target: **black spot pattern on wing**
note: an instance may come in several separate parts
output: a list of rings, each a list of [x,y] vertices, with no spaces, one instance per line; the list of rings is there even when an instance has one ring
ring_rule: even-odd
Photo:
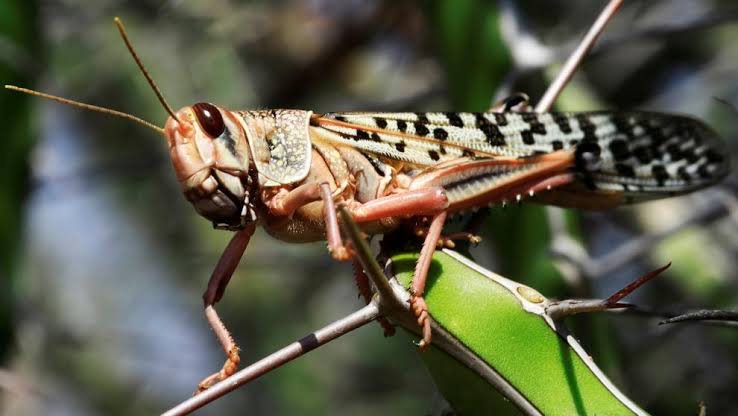
[[[699,121],[682,116],[643,112],[624,112],[598,118],[594,124],[596,112],[589,116],[582,114],[575,117],[583,132],[582,144],[588,142],[593,135],[603,144],[602,166],[593,174],[596,182],[610,190],[620,185],[624,191],[630,192],[633,200],[640,200],[679,194],[701,188],[719,180],[729,169],[724,157],[723,145],[713,132]],[[609,117],[610,126],[601,122]],[[599,130],[601,137],[596,137]]]
[[[635,178],[635,172],[632,166],[626,164],[620,163],[616,163],[615,166],[616,170],[618,174],[628,178]]]
[[[578,114],[575,116],[579,124],[579,128],[583,133],[583,137],[582,141],[595,142],[599,139],[596,134],[596,126],[593,124],[588,115],[584,114]]]
[[[540,135],[546,135],[547,131],[544,124],[539,122],[534,122],[530,124],[530,128],[533,133]]]
[[[665,149],[668,154],[669,154],[671,161],[678,161],[684,158],[686,156],[685,155],[681,148],[681,144],[673,143],[668,145]]]
[[[421,122],[415,122],[414,126],[415,130],[415,134],[419,136],[426,136],[430,133],[429,129],[424,125],[426,124],[421,124]]]
[[[631,140],[635,137],[634,130],[634,125],[629,120],[629,118],[621,115],[615,114],[611,119],[611,121],[616,128],[619,133],[626,136],[627,140]]]
[[[578,169],[584,172],[592,172],[597,169],[601,155],[602,150],[598,143],[594,141],[584,141],[576,147],[576,162]]]
[[[447,117],[451,126],[459,127],[463,127],[464,125],[463,121],[458,113],[446,113],[446,117]]]
[[[524,123],[528,125],[527,129],[520,131],[521,140],[524,144],[529,145],[541,144],[551,141],[547,138],[548,134],[548,130],[542,120],[542,115],[537,113],[527,112],[529,113],[518,113]]]
[[[441,128],[436,128],[433,130],[433,134],[434,138],[439,140],[444,141],[448,139],[448,133],[445,129]]]
[[[493,113],[495,118],[496,124],[499,126],[507,126],[508,124],[507,118],[504,113]]]
[[[537,113],[527,112],[523,112],[525,113],[520,113],[522,119],[527,123],[533,123],[538,121],[538,115]]]
[[[381,156],[426,165],[450,160],[460,156],[472,158],[502,156],[523,158],[542,153],[571,149],[575,150],[575,176],[591,189],[626,192],[625,199],[640,200],[684,192],[705,186],[716,181],[726,174],[728,164],[720,141],[708,128],[698,121],[686,117],[646,112],[626,111],[622,112],[557,113],[510,112],[506,113],[345,113],[333,118],[366,127],[369,139],[379,143],[372,146],[367,144],[364,148]],[[361,142],[367,137],[366,133],[357,133],[352,143]],[[352,134],[345,125],[343,133]],[[380,129],[379,134],[373,133],[373,129]]]
[[[658,164],[652,166],[652,174],[661,187],[670,177],[666,170],[666,168],[662,165]]]
[[[553,116],[554,123],[556,123],[562,133],[569,134],[573,132],[570,122],[570,117],[564,114],[558,113],[554,113]]]
[[[691,175],[687,172],[686,166],[681,166],[677,169],[677,173],[678,177],[687,182],[691,181],[692,179]]]
[[[485,115],[484,113],[476,113],[475,116],[476,126],[485,136],[487,142],[492,146],[505,146],[506,144],[505,138],[499,129],[497,125],[493,124]]]
[[[630,157],[631,153],[625,140],[621,139],[615,139],[610,142],[609,147],[610,150],[613,155],[615,161],[620,161],[628,159]]]
[[[632,152],[635,157],[640,164],[647,164],[651,162],[656,157],[651,148],[644,146],[640,146],[635,148]]]
[[[533,136],[533,132],[529,130],[525,130],[520,132],[521,138],[523,143],[528,145],[532,145],[535,144],[535,140]]]
[[[695,152],[689,152],[684,155],[687,162],[691,164],[695,164],[699,161],[700,157],[700,155]]]
[[[704,155],[707,159],[708,162],[717,164],[722,163],[726,161],[726,157],[723,155],[719,153],[714,149],[707,149],[704,153]]]
[[[712,173],[710,168],[708,164],[703,164],[698,167],[697,172],[701,178],[706,179],[708,179],[712,177]]]

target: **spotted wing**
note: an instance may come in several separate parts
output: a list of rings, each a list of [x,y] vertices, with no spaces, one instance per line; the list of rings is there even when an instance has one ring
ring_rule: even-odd
[[[329,113],[313,120],[313,125],[321,128],[320,135],[335,143],[345,144],[378,156],[422,166],[428,166],[462,157],[485,157],[508,156],[520,157],[535,153],[535,148],[522,145],[519,132],[525,130],[524,125],[515,125],[514,121],[521,118],[517,115],[507,115],[499,113]],[[513,121],[513,125],[509,127],[508,118]]]
[[[717,183],[729,173],[730,163],[724,143],[714,131],[697,119],[685,116],[650,112],[626,112],[622,113],[601,113],[588,116],[592,120],[590,127],[580,122],[580,126],[585,125],[584,134],[580,148],[594,142],[593,151],[600,149],[601,164],[583,175],[598,189],[621,190],[632,201],[656,198],[689,192]]]
[[[465,156],[522,158],[563,149],[574,149],[577,154],[577,164],[573,168],[584,189],[621,192],[630,200],[651,199],[694,190],[715,183],[727,174],[729,166],[722,143],[715,133],[698,120],[682,116],[648,112],[623,112],[545,113],[332,113],[314,117],[311,123],[321,136],[333,142],[348,145],[383,158],[403,161],[426,167]]]

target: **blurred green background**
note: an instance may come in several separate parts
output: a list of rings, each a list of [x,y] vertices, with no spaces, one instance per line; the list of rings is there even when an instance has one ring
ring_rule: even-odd
[[[0,91],[3,132],[0,184],[0,414],[119,415],[156,413],[189,396],[199,380],[222,365],[221,353],[201,314],[200,293],[229,236],[198,217],[179,192],[162,139],[134,124]],[[147,66],[174,108],[207,100],[232,109],[292,107],[321,111],[362,110],[485,110],[493,98],[522,90],[536,100],[605,2],[579,1],[325,1],[43,1],[0,2],[0,74],[2,83],[14,83],[129,112],[161,124],[166,116],[125,50],[111,19],[120,15]],[[692,308],[735,308],[738,296],[735,174],[722,187],[690,196],[595,214],[565,213],[568,226],[599,262],[583,279],[564,278],[552,264],[548,219],[542,207],[528,206],[494,209],[482,232],[485,242],[471,253],[480,263],[512,279],[523,281],[550,297],[606,296],[642,272],[673,259],[674,265],[666,275],[639,291],[632,301],[661,310]],[[702,118],[723,135],[735,159],[736,113],[712,97],[738,104],[738,7],[732,1],[628,1],[556,106],[560,110],[639,109],[686,113]],[[322,348],[202,410],[200,414],[440,414],[445,406],[406,337],[384,338],[378,325],[370,325]],[[697,401],[706,400],[710,414],[738,414],[738,332],[731,328],[693,325],[660,327],[652,317],[574,318],[571,328],[610,377],[639,404],[655,414],[695,414]],[[349,265],[332,262],[323,244],[287,245],[258,232],[218,308],[242,348],[245,364],[359,307]],[[633,256],[617,262],[610,255],[623,244],[631,244]]]

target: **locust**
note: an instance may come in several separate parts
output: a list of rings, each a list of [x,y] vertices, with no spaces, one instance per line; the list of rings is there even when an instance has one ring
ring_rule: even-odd
[[[367,235],[388,233],[409,221],[423,228],[423,242],[410,289],[412,309],[422,333],[421,348],[431,342],[430,314],[423,298],[426,278],[434,250],[443,238],[444,223],[452,214],[524,199],[531,202],[584,209],[606,209],[623,204],[683,194],[717,183],[728,173],[730,164],[718,135],[699,120],[686,116],[637,111],[601,111],[574,113],[537,113],[528,111],[525,99],[515,95],[487,112],[345,112],[323,113],[292,109],[234,111],[204,101],[173,111],[138,57],[119,18],[114,19],[127,48],[169,116],[163,128],[129,114],[15,86],[7,88],[87,109],[126,118],[151,128],[166,138],[172,164],[183,194],[199,213],[217,228],[235,232],[214,269],[203,297],[206,316],[227,356],[222,369],[201,381],[198,392],[233,374],[240,360],[238,347],[213,307],[220,299],[257,226],[278,239],[293,243],[325,241],[332,256],[340,261],[352,259],[351,247],[342,242],[335,205],[344,205]]]

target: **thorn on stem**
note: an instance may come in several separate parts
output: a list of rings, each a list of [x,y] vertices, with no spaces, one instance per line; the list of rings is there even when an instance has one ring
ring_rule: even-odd
[[[641,286],[659,275],[671,266],[671,262],[666,264],[666,265],[645,274],[640,277],[612,295],[604,301],[609,305],[613,305],[618,303],[618,301],[633,292]]]

